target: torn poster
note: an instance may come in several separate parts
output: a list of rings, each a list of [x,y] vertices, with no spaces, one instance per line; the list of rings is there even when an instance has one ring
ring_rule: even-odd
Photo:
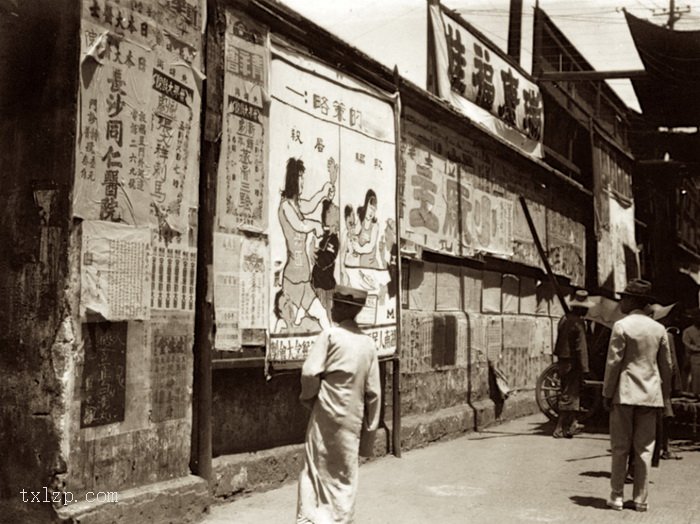
[[[140,226],[152,225],[166,242],[174,235],[187,233],[189,209],[197,203],[198,157],[199,151],[199,121],[201,109],[200,74],[182,55],[192,60],[192,52],[186,44],[176,45],[174,37],[160,30],[151,22],[144,21],[137,32],[116,30],[113,24],[116,16],[125,24],[134,24],[138,16],[125,8],[95,3],[101,14],[95,23],[93,14],[84,15],[81,28],[81,59],[75,183],[73,202],[74,215],[87,220],[102,220]],[[108,11],[114,14],[102,20]]]
[[[150,318],[152,257],[151,248],[151,230],[147,227],[136,227],[101,221],[83,221],[82,226],[81,276],[81,289],[80,312],[83,319],[88,312],[98,314],[108,320],[142,320]]]
[[[240,315],[239,320],[239,328],[241,332],[241,345],[265,345],[265,335],[268,319],[268,313],[267,309],[269,285],[268,278],[269,274],[268,249],[266,242],[262,239],[243,237],[240,250],[239,275],[239,289],[240,293],[239,304]]]

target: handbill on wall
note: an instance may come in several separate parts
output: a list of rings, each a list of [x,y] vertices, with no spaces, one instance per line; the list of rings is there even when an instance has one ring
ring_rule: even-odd
[[[357,319],[380,340],[379,354],[394,354],[397,284],[397,239],[395,202],[396,180],[394,113],[390,98],[323,65],[273,48],[271,79],[270,141],[276,145],[270,152],[269,210],[269,237],[273,278],[270,295],[270,341],[268,359],[275,361],[303,360],[312,336],[329,326],[333,290],[338,283],[365,289],[369,294],[367,304]]]
[[[213,259],[213,275],[214,279],[213,294],[216,329],[214,348],[220,350],[236,350],[241,347],[240,318],[240,259],[242,236],[234,234],[214,232]]]
[[[228,229],[235,228],[261,232],[266,230],[267,217],[266,210],[267,193],[266,189],[269,122],[268,114],[269,106],[268,84],[269,72],[269,46],[267,29],[242,15],[227,10],[224,69],[224,107],[221,155],[219,166],[217,192],[217,220],[219,226]]]
[[[164,241],[187,232],[190,207],[196,205],[198,162],[201,74],[197,70],[202,12],[199,3],[191,0],[160,2],[155,1],[131,2],[128,7],[117,1],[83,1],[79,105],[80,111],[77,146],[77,160],[73,207],[75,216],[85,219],[102,220],[156,228]]]
[[[513,234],[513,259],[531,266],[543,268],[543,264],[535,244],[533,236],[525,217],[523,209],[519,202],[515,202],[514,207]],[[545,206],[531,201],[527,201],[527,205],[541,243],[546,244],[547,235],[546,218],[546,210]]]
[[[82,226],[81,276],[81,290],[80,311],[83,318],[89,313],[99,314],[106,320],[142,320],[150,318],[151,294],[151,233],[149,227],[135,227],[101,221],[83,221]]]
[[[481,40],[470,28],[447,15],[437,0],[431,0],[429,14],[435,41],[435,57],[429,57],[429,61],[434,60],[437,72],[437,94],[451,103],[465,114],[491,131],[512,143],[527,153],[541,158],[544,120],[542,96],[537,85],[518,69],[504,59],[495,51],[495,47]]]
[[[82,393],[80,419],[80,428],[99,426],[123,421],[125,416],[126,390],[125,386],[126,378],[127,322],[95,322],[82,324],[82,338],[84,342],[85,352],[82,377]]]
[[[547,209],[547,239],[548,257],[553,273],[569,277],[573,285],[583,287],[585,283],[585,263],[586,243],[585,226],[559,213]]]

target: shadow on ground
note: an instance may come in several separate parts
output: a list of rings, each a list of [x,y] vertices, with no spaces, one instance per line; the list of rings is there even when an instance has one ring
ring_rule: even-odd
[[[607,509],[606,501],[604,498],[587,496],[580,496],[576,495],[570,497],[570,500],[577,505],[587,507],[591,507],[597,509]]]
[[[609,479],[611,475],[609,471],[586,471],[579,474],[581,476],[583,476],[595,478],[605,478]]]

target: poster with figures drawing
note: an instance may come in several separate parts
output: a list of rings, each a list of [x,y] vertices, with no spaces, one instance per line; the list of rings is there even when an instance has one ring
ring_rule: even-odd
[[[318,332],[331,325],[332,292],[338,283],[367,290],[367,304],[358,317],[360,324],[375,335],[380,353],[391,354],[395,351],[395,335],[397,286],[396,255],[397,251],[395,203],[396,173],[393,105],[390,99],[318,63],[274,49],[271,65],[271,140],[269,198],[269,235],[272,275],[270,294],[270,340],[268,359],[274,361],[303,360],[308,347]]]

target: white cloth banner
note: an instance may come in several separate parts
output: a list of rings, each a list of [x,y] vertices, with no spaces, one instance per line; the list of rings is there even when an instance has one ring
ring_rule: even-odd
[[[544,129],[544,114],[541,94],[538,87],[465,27],[444,14],[439,3],[430,3],[430,15],[435,41],[438,96],[447,100],[467,116],[526,153],[538,158],[543,158],[542,142]]]

